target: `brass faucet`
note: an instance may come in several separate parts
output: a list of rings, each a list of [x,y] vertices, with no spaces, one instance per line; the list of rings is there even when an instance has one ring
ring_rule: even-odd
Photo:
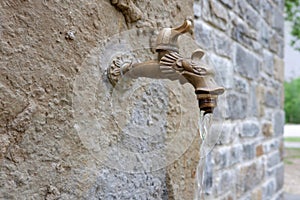
[[[217,106],[217,97],[224,92],[224,88],[217,85],[214,79],[214,71],[208,67],[202,66],[194,62],[195,59],[200,59],[204,56],[204,52],[200,49],[195,50],[192,54],[190,59],[183,58],[179,53],[178,37],[183,34],[190,31],[192,27],[192,20],[185,20],[181,26],[174,28],[165,28],[161,30],[158,36],[156,44],[156,51],[158,54],[158,60],[152,60],[140,63],[124,62],[120,67],[114,67],[110,66],[108,70],[108,77],[113,86],[115,86],[121,76],[125,74],[134,79],[140,77],[144,77],[156,79],[160,79],[179,80],[181,84],[188,82],[194,86],[199,105],[200,110],[204,111],[204,114],[212,113],[214,108]]]

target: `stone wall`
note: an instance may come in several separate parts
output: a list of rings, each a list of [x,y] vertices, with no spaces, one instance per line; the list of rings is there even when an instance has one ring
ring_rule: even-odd
[[[282,153],[283,109],[282,101],[283,61],[283,32],[282,1],[256,1],[212,0],[208,1],[154,0],[141,1],[121,0],[116,1],[102,0],[81,1],[59,0],[53,1],[5,0],[0,2],[0,165],[0,199],[189,199],[193,199],[195,190],[196,169],[199,159],[198,110],[193,88],[189,85],[181,85],[177,82],[140,79],[133,81],[123,80],[121,90],[114,89],[107,79],[106,70],[114,57],[124,54],[131,59],[142,61],[155,58],[156,54],[152,49],[155,36],[161,28],[178,25],[188,16],[195,14],[194,37],[199,45],[207,52],[208,57],[215,65],[218,79],[227,89],[226,94],[221,97],[219,105],[223,122],[221,127],[214,125],[212,130],[221,134],[213,151],[207,155],[206,193],[213,199],[280,199],[282,192],[283,174]],[[187,34],[180,42],[181,53],[188,57],[196,46],[191,34]]]
[[[207,162],[207,167],[212,169],[207,177],[213,177],[207,182],[212,182],[211,186],[206,189],[209,197],[213,199],[282,199],[283,172],[284,168],[282,160],[283,152],[283,144],[282,139],[284,122],[283,101],[283,85],[284,73],[283,52],[284,44],[283,25],[284,21],[283,14],[283,0],[240,0],[210,0],[208,1],[195,1],[194,5],[195,21],[195,38],[199,45],[208,52],[213,63],[217,63],[216,68],[222,75],[223,83],[227,90],[223,98],[225,102],[223,116],[225,120],[223,125],[220,140],[211,153],[213,158]],[[212,130],[217,130],[221,128],[215,126]]]
[[[5,0],[0,2],[0,120],[0,199],[174,199],[193,198],[195,173],[199,157],[199,137],[197,137],[197,113],[189,111],[198,109],[192,86],[187,85],[181,86],[178,82],[145,80],[145,79],[119,84],[123,89],[115,90],[109,82],[105,72],[115,57],[124,54],[132,59],[143,61],[155,58],[156,54],[152,50],[152,44],[159,29],[181,24],[186,16],[193,15],[193,1],[166,1],[162,0],[134,1],[129,0],[111,1],[107,0],[77,1],[65,0],[51,1]],[[190,42],[185,41],[185,51],[190,54],[195,46],[190,36]],[[181,117],[187,120],[180,127]],[[182,102],[186,102],[184,107],[180,107]]]

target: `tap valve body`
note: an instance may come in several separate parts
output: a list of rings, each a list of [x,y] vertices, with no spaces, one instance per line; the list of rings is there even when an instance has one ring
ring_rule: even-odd
[[[158,60],[152,60],[140,63],[134,63],[130,62],[121,64],[119,66],[111,65],[108,71],[108,77],[112,84],[115,85],[120,77],[125,73],[132,78],[145,77],[159,79],[179,80],[183,84],[188,82],[194,86],[200,110],[204,111],[204,114],[212,113],[217,104],[217,97],[224,92],[224,88],[217,85],[214,79],[214,72],[211,68],[198,64],[193,60],[200,59],[204,56],[204,52],[200,48],[193,52],[190,59],[183,58],[179,53],[178,38],[180,35],[190,31],[192,27],[192,20],[185,20],[185,22],[180,26],[176,28],[166,28],[162,29],[158,36],[157,41],[156,50],[158,53]]]

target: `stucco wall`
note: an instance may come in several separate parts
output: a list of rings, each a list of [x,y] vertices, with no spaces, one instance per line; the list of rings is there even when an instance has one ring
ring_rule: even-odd
[[[107,79],[106,70],[115,56],[125,53],[133,59],[141,61],[153,58],[157,55],[150,50],[159,28],[172,26],[182,23],[186,16],[193,16],[193,1],[119,1],[120,5],[115,6],[109,1],[7,1],[0,2],[1,43],[0,47],[1,65],[0,88],[1,94],[0,115],[0,144],[1,150],[0,199],[174,199],[193,198],[195,170],[198,162],[199,141],[197,136],[197,112],[189,112],[198,109],[192,86],[182,86],[175,82],[155,82],[143,79],[128,83],[125,81],[123,89],[115,90]],[[193,42],[185,42],[185,52],[191,53]],[[185,121],[180,127],[181,117],[190,121]],[[182,102],[186,102],[184,107],[180,107]]]
[[[143,61],[157,57],[152,50],[156,35],[161,28],[181,24],[186,17],[195,14],[194,37],[200,47],[207,51],[207,57],[216,68],[218,81],[228,89],[219,102],[221,126],[213,125],[214,133],[222,133],[213,151],[207,154],[206,193],[214,199],[257,199],[280,198],[282,193],[282,136],[283,120],[282,101],[283,61],[282,1],[216,1],[169,1],[165,0],[137,1],[112,1],[120,5],[112,5],[110,1],[40,1],[6,0],[0,2],[0,70],[0,160],[0,199],[194,199],[196,168],[199,159],[198,110],[193,88],[189,85],[181,85],[177,82],[140,79],[133,81],[124,79],[118,90],[112,87],[106,76],[106,69],[116,55],[124,54],[134,60]],[[180,40],[181,53],[188,57],[196,47],[190,32]]]

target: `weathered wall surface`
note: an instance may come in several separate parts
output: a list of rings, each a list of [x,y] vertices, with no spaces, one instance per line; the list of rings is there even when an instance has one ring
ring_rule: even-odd
[[[196,166],[198,161],[199,138],[196,137],[197,125],[193,116],[198,114],[189,111],[198,109],[192,86],[181,86],[177,83],[163,82],[152,82],[148,80],[137,80],[129,85],[133,88],[119,91],[113,89],[105,74],[112,57],[125,52],[135,59],[146,60],[155,56],[150,47],[159,28],[172,26],[182,23],[186,16],[193,16],[193,1],[112,1],[113,6],[109,0],[79,1],[52,0],[40,1],[6,0],[0,2],[0,66],[1,70],[0,79],[0,157],[1,161],[0,186],[0,199],[185,199],[192,199]],[[186,119],[192,119],[179,128],[181,116]],[[185,107],[178,107],[182,101],[187,102]],[[191,52],[191,46],[186,45],[186,52]]]
[[[283,179],[282,144],[283,113],[282,108],[283,54],[283,34],[282,1],[244,1],[224,0],[196,1],[164,0],[134,1],[128,0],[110,1],[106,0],[78,1],[49,0],[43,1],[6,0],[0,2],[0,159],[0,199],[194,199],[196,168],[199,158],[199,137],[197,133],[198,110],[193,88],[188,85],[182,86],[175,82],[140,79],[132,82],[125,79],[122,83],[123,90],[115,90],[107,80],[106,69],[114,57],[123,53],[134,59],[142,61],[156,57],[151,50],[156,34],[160,28],[178,25],[188,16],[192,16],[194,2],[195,24],[194,36],[200,46],[206,50],[227,90],[219,104],[225,120],[221,128],[213,127],[215,132],[223,131],[220,140],[214,150],[207,157],[207,176],[207,193],[214,199],[281,199]],[[189,56],[195,45],[190,37],[185,37],[181,42],[183,55]]]
[[[213,169],[207,181],[212,184],[207,189],[208,196],[214,199],[282,199],[283,170],[282,153],[283,148],[282,138],[284,121],[283,102],[283,80],[284,76],[283,51],[284,42],[283,37],[283,1],[261,0],[211,0],[207,1],[195,1],[194,7],[195,17],[195,36],[199,45],[210,53],[212,61],[217,63],[216,68],[224,75],[223,82],[227,89],[225,97],[227,103],[222,105],[226,111],[224,116],[225,120],[222,129],[222,135],[218,144],[212,152],[212,159],[208,161],[207,167]],[[215,131],[219,128],[215,126]]]

